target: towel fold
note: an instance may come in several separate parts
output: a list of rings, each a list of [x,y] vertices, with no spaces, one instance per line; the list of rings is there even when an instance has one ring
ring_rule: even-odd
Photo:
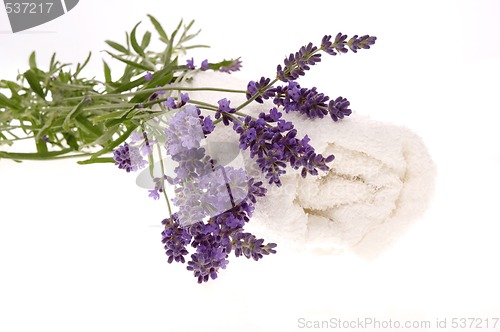
[[[349,251],[368,258],[376,256],[402,236],[409,226],[423,214],[427,207],[434,188],[435,167],[421,139],[407,128],[379,122],[355,113],[341,121],[334,122],[329,118],[311,120],[298,113],[285,114],[286,119],[293,122],[300,136],[308,135],[317,152],[326,155],[334,154],[336,158],[330,165],[331,171],[314,176],[301,177],[298,171],[290,169],[281,178],[283,187],[267,186],[268,194],[257,201],[256,210],[248,228],[268,240],[279,242],[281,246],[320,253],[338,253]],[[215,73],[200,73],[188,86],[210,86],[245,90],[247,83],[225,74]],[[244,96],[202,91],[204,92],[190,92],[190,98],[215,103],[223,97],[229,98],[234,106],[245,100]],[[208,142],[237,142],[237,135],[229,128],[218,128],[208,137]],[[249,114],[256,115],[273,107],[272,102],[261,104],[254,103],[244,110]],[[249,174],[255,176],[255,162],[249,158],[248,153],[243,153],[244,163]]]

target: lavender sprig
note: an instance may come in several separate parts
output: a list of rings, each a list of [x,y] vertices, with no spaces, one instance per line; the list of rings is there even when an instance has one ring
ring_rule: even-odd
[[[217,106],[205,105],[206,110],[215,112],[215,123],[208,117],[204,117],[199,109],[190,105],[185,106],[189,99],[184,95],[176,102],[170,98],[167,107],[184,109],[171,119],[165,132],[167,137],[166,151],[180,164],[175,170],[177,177],[169,180],[170,184],[177,185],[176,196],[172,200],[180,210],[165,222],[166,230],[162,233],[169,264],[174,261],[184,263],[189,247],[196,249],[187,263],[187,267],[200,283],[217,278],[220,271],[227,267],[229,254],[234,251],[236,257],[243,256],[257,260],[275,252],[276,243],[264,244],[264,240],[244,231],[244,227],[251,217],[257,198],[265,195],[265,188],[253,179],[246,179],[244,175],[230,168],[216,166],[216,161],[205,155],[205,150],[200,147],[200,141],[215,130],[215,126],[220,122],[227,126],[232,125],[233,130],[239,135],[239,148],[248,151],[269,183],[281,186],[281,176],[286,173],[288,167],[299,170],[302,177],[318,175],[320,171],[326,172],[330,169],[328,165],[335,159],[334,155],[324,156],[315,152],[308,136],[297,137],[298,133],[293,124],[283,118],[283,113],[298,112],[309,118],[322,118],[329,115],[334,122],[351,115],[350,104],[346,98],[340,97],[332,100],[314,87],[310,89],[301,87],[296,80],[314,65],[321,61],[321,51],[331,55],[348,52],[348,47],[354,52],[362,48],[369,48],[375,41],[375,37],[353,37],[347,41],[347,35],[338,34],[333,42],[330,35],[324,37],[319,48],[310,43],[285,59],[284,66],[278,65],[276,79],[262,77],[257,81],[250,81],[245,92],[248,101],[235,108],[231,107],[231,101],[226,98],[219,100]],[[257,118],[244,114],[240,111],[252,101],[260,103],[271,98],[275,106],[267,112],[261,112]],[[273,86],[279,80],[284,81],[285,85]],[[222,170],[222,175],[217,176],[217,170]],[[188,60],[188,67],[193,67],[192,62]]]
[[[276,243],[268,243],[245,230],[246,224],[250,221],[258,200],[266,194],[266,185],[248,176],[244,170],[219,164],[203,147],[204,140],[221,124],[233,127],[240,150],[247,150],[269,185],[281,186],[281,176],[291,169],[300,170],[301,177],[315,176],[330,169],[329,165],[334,159],[334,155],[324,156],[316,152],[307,134],[301,136],[293,124],[285,118],[287,113],[296,112],[309,119],[320,119],[328,116],[336,122],[351,114],[350,102],[342,96],[332,99],[314,87],[308,88],[300,86],[298,79],[321,61],[322,53],[334,55],[371,48],[377,37],[355,35],[350,38],[341,33],[324,36],[319,46],[309,43],[287,56],[277,68],[274,79],[264,77],[249,82],[245,91],[210,87],[188,87],[182,84],[201,71],[211,70],[228,73],[241,70],[241,58],[213,62],[204,59],[200,63],[189,57],[182,65],[177,58],[189,49],[205,45],[184,45],[199,33],[189,34],[193,22],[182,28],[182,21],[169,36],[154,17],[149,17],[166,49],[155,53],[149,48],[151,33],[147,31],[140,42],[137,38],[138,23],[127,37],[125,46],[116,42],[105,41],[114,50],[105,52],[114,60],[126,65],[124,72],[113,80],[110,66],[104,61],[104,81],[81,78],[79,74],[91,57],[70,72],[53,57],[47,72],[38,68],[34,52],[30,57],[30,69],[20,75],[20,82],[0,81],[0,89],[8,89],[10,98],[0,92],[0,144],[12,144],[20,139],[33,138],[36,148],[36,153],[0,152],[0,157],[18,160],[85,156],[90,158],[79,163],[111,162],[127,172],[133,172],[148,166],[152,184],[147,195],[157,201],[162,193],[166,200],[169,216],[163,220],[162,240],[168,263],[182,263],[200,283],[217,278],[220,272],[228,266],[230,254],[258,260],[276,252]],[[195,90],[245,94],[248,100],[237,106],[231,106],[231,98],[221,98],[216,105],[202,100],[191,100],[186,92]],[[254,101],[263,104],[266,99],[275,104],[255,117],[246,113],[244,108]],[[162,175],[155,175],[155,149]],[[172,174],[166,175],[166,162],[176,165]],[[168,187],[173,187],[174,197],[167,196]],[[178,211],[172,212],[171,201]],[[170,158],[167,162],[162,151]],[[26,134],[18,136],[17,131]]]
[[[289,80],[295,80],[301,76],[305,75],[305,71],[309,70],[311,66],[321,61],[321,54],[317,53],[318,48],[311,43],[309,43],[294,54],[292,52],[284,61],[284,66],[278,65],[277,70],[277,77],[282,81],[286,82]]]
[[[347,45],[355,54],[358,49],[368,49],[376,42],[376,37],[366,35],[361,37],[355,35],[346,43],[347,35],[343,35],[342,33],[338,33],[334,41],[331,41],[331,36],[327,35],[323,37],[320,48],[317,47],[310,43],[300,48],[296,53],[292,53],[284,59],[284,65],[277,65],[277,78],[284,82],[297,79],[301,76],[305,75],[305,71],[309,70],[311,65],[312,66],[321,61],[321,55],[318,51],[323,51],[331,55],[336,55],[339,53],[347,53]]]

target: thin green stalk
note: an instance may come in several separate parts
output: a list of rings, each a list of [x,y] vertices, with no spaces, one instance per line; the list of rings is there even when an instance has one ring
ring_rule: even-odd
[[[160,91],[212,91],[232,93],[247,93],[243,90],[225,89],[221,88],[205,87],[196,87],[168,86],[159,87],[144,89],[131,92],[114,94],[101,94],[85,96],[94,99],[121,97],[135,96],[135,95],[147,93],[152,93]],[[63,100],[68,101],[81,100],[83,97],[73,97],[69,98],[66,98]]]
[[[166,192],[164,177],[165,173],[165,167],[164,169],[163,159],[160,146],[156,146],[158,147],[158,152],[159,160],[161,168],[161,173],[162,175],[160,179],[162,188],[163,188],[163,194],[165,198],[167,205],[170,217],[172,214],[171,206],[169,200],[168,196]]]
[[[0,151],[0,159],[5,158],[5,159],[20,160],[42,160],[59,159],[56,157],[59,157],[72,151],[74,151],[70,148],[65,149],[58,151],[43,152],[35,153],[20,153]],[[68,158],[73,157],[73,155],[69,155]]]

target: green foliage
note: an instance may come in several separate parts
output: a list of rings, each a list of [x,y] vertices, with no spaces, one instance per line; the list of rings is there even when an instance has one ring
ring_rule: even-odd
[[[126,34],[125,44],[108,40],[104,41],[111,49],[104,52],[110,56],[110,61],[122,62],[123,72],[114,74],[109,63],[103,59],[103,81],[82,76],[82,71],[92,58],[90,53],[82,64],[78,63],[76,67],[59,62],[54,52],[47,70],[38,67],[35,51],[29,57],[29,68],[19,75],[16,81],[0,80],[0,150],[2,145],[11,145],[20,140],[33,140],[37,152],[10,152],[0,151],[0,158],[8,158],[16,160],[47,159],[88,156],[89,159],[79,163],[86,164],[96,162],[113,162],[112,158],[100,157],[110,152],[117,146],[126,140],[132,131],[141,126],[143,122],[164,111],[160,103],[166,99],[157,98],[150,101],[151,95],[160,90],[170,91],[177,89],[171,84],[183,81],[187,70],[186,66],[179,65],[177,56],[189,49],[208,46],[202,45],[186,45],[201,32],[190,33],[194,20],[184,26],[182,20],[169,36],[154,16],[148,15],[156,33],[166,46],[159,52],[149,50],[153,33],[146,31],[139,40],[137,36],[140,22],[134,26],[131,32]],[[153,73],[150,82],[144,78],[147,72]],[[220,67],[224,62],[209,65],[213,69]]]

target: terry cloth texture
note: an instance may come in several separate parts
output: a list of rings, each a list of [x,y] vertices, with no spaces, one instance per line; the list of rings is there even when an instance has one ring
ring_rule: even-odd
[[[330,164],[331,170],[318,176],[301,177],[298,171],[290,169],[281,177],[283,186],[267,185],[268,192],[265,197],[258,199],[256,210],[247,228],[269,241],[278,242],[280,246],[324,254],[351,252],[366,258],[376,257],[403,235],[410,225],[421,217],[426,210],[434,189],[435,166],[420,137],[407,128],[377,121],[355,113],[337,123],[328,118],[312,120],[298,113],[283,114],[286,119],[293,122],[298,131],[297,137],[309,136],[313,147],[324,156],[335,154],[335,160]],[[186,86],[209,87],[221,87],[246,90],[246,83],[227,74],[206,72],[198,75]],[[234,108],[246,99],[244,95],[218,92],[192,91],[188,93],[193,100],[200,100],[216,104],[219,99],[228,98]],[[218,128],[208,137],[209,147],[225,142],[237,142],[238,136],[229,128]],[[271,101],[263,104],[253,103],[244,109],[246,114],[256,115],[273,107]],[[251,176],[257,175],[255,163],[245,150],[243,154],[244,165]]]

